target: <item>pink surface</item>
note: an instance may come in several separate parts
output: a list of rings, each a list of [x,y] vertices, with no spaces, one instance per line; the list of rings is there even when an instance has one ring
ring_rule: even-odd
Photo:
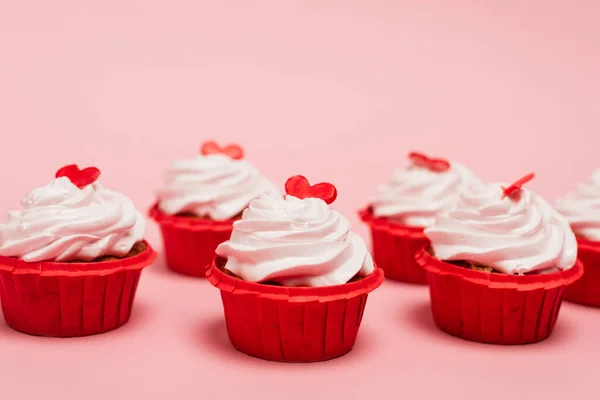
[[[413,149],[462,161],[477,170],[483,178],[511,181],[533,170],[539,177],[528,186],[553,199],[598,167],[600,82],[600,25],[596,24],[600,9],[598,1],[533,1],[475,2],[354,0],[344,1],[65,1],[39,2],[4,0],[0,5],[0,132],[3,154],[0,159],[1,211],[16,207],[27,190],[50,179],[58,167],[73,162],[98,165],[104,185],[128,193],[139,207],[149,207],[162,172],[171,160],[193,154],[205,138],[244,142],[248,157],[277,183],[298,172],[315,181],[334,181],[340,193],[335,206],[349,215],[360,234],[367,234],[354,213]],[[206,282],[169,274],[161,259],[143,274],[131,323],[120,330],[92,338],[61,340],[30,337],[0,325],[0,398],[5,399],[186,399],[234,397],[268,399],[347,398],[486,398],[595,398],[600,311],[566,304],[552,337],[544,343],[523,347],[496,347],[469,343],[443,334],[432,326],[426,289],[387,282],[370,297],[355,351],[340,359],[316,365],[284,365],[255,360],[235,352],[227,342],[218,292]],[[157,228],[151,223],[148,238],[160,248]]]

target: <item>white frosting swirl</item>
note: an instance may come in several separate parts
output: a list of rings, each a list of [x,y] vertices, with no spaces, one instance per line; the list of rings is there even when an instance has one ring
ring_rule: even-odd
[[[410,226],[423,227],[431,226],[435,221],[435,217],[440,213],[450,211],[455,205],[462,190],[466,187],[480,183],[473,173],[463,165],[456,163],[451,163],[451,168],[442,172],[435,172],[423,167],[413,166],[407,169],[394,171],[392,181],[380,187],[373,203],[373,214],[377,217],[383,217],[395,222]]]
[[[600,241],[600,169],[593,172],[591,179],[584,183],[578,186],[578,190],[572,192],[563,198],[558,200],[555,205],[556,210],[562,214],[570,224],[575,234],[585,239],[593,241]]]
[[[250,203],[249,208],[245,210],[241,220],[235,222],[230,240],[219,245],[215,252],[228,260],[225,268],[247,281],[254,282],[276,281],[285,286],[326,286],[346,283],[356,275],[366,276],[374,271],[373,261],[362,239],[350,229],[350,222],[336,211],[332,210],[323,200],[316,198],[299,199],[289,195],[284,198],[264,195]]]
[[[464,191],[454,211],[439,215],[434,226],[425,229],[425,235],[430,239],[432,248],[436,257],[443,260],[463,260],[490,267],[505,274],[520,274],[553,269],[566,270],[574,265],[577,255],[577,243],[567,221],[559,214],[541,197],[526,189],[522,189],[505,198],[502,187],[509,186],[501,183],[493,183]]]
[[[219,154],[200,155],[193,159],[175,162],[168,170],[166,174],[164,187],[158,193],[158,208],[165,214],[172,215],[183,213],[192,213],[200,217],[208,217],[214,220],[226,220],[232,218],[244,210],[252,200],[264,193],[268,193],[274,196],[282,196],[276,186],[260,174],[256,168],[244,160],[235,160],[225,155]]]
[[[145,219],[135,208],[132,202],[124,195],[104,189],[98,182],[79,189],[66,176],[52,180],[48,185],[32,190],[22,202],[23,210],[9,212],[7,221],[0,225],[0,255],[20,258],[27,262],[48,261],[64,262],[73,260],[89,261],[102,256],[125,256],[136,242],[143,240],[146,223]]]

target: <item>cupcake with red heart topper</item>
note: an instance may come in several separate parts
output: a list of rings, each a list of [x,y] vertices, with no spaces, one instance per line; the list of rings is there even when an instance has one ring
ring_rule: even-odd
[[[387,278],[410,283],[426,284],[425,272],[415,263],[415,254],[429,242],[423,233],[424,228],[432,225],[437,215],[451,210],[455,205],[461,191],[470,186],[481,184],[472,172],[463,165],[438,158],[431,158],[423,154],[414,152],[409,154],[411,164],[409,168],[395,171],[392,181],[380,187],[378,193],[369,206],[359,212],[360,217],[370,227],[372,239],[373,255],[376,262],[385,272]]]
[[[540,196],[521,186],[533,178],[531,173],[508,187],[497,182],[464,190],[454,211],[436,216],[436,223],[423,231],[431,243],[430,248],[422,250],[417,257],[419,264],[427,271],[432,313],[438,327],[453,335],[470,340],[498,344],[523,344],[541,341],[551,334],[559,313],[565,287],[580,278],[583,273],[582,263],[577,260],[577,246],[575,237],[567,221]]]
[[[150,216],[160,225],[168,267],[177,272],[191,276],[204,277],[207,269],[213,259],[216,246],[230,238],[233,222],[241,217],[242,212],[252,200],[265,193],[275,196],[281,196],[275,185],[262,175],[257,169],[244,159],[243,148],[234,144],[222,147],[211,141],[203,144],[200,155],[190,159],[176,161],[166,172],[164,186],[158,191],[156,204],[151,209]]]
[[[228,335],[233,346],[243,353],[268,360],[288,362],[304,362],[321,361],[341,356],[352,349],[360,326],[368,294],[383,283],[383,271],[376,267],[362,239],[350,229],[349,221],[328,205],[338,196],[335,187],[327,182],[311,186],[303,176],[293,176],[285,184],[287,197],[265,194],[252,201],[239,220],[234,223],[231,238],[216,248],[217,255],[206,277],[221,292]]]
[[[580,185],[577,189],[556,201],[555,207],[568,221],[577,238],[578,246],[578,256],[584,265],[584,276],[565,289],[565,299],[573,302],[596,307],[600,307],[600,169],[593,172],[592,177],[586,182]]]
[[[6,222],[0,224],[0,295],[3,313],[7,324],[16,330],[35,335],[61,337],[83,336],[105,332],[119,327],[128,321],[142,269],[154,261],[156,254],[144,239],[146,221],[125,195],[105,189],[97,181],[101,171],[92,166],[81,170],[74,164],[61,168],[56,174],[56,178],[46,185],[32,190],[22,201],[22,210],[9,212]]]

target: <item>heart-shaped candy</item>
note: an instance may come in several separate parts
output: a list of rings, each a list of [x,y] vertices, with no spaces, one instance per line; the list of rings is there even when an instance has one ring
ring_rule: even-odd
[[[77,165],[73,164],[62,167],[58,170],[55,175],[56,178],[63,177],[67,177],[72,183],[80,188],[82,188],[96,181],[100,174],[100,170],[95,167],[89,167],[84,169],[80,169]]]
[[[238,160],[243,158],[244,154],[242,147],[236,144],[230,144],[224,147],[219,146],[216,142],[212,141],[208,141],[203,144],[201,148],[201,152],[203,155],[218,154],[223,154],[228,156],[233,159]]]
[[[414,165],[418,167],[426,168],[433,172],[443,172],[448,170],[451,166],[447,160],[439,158],[431,158],[421,153],[415,152],[409,153],[409,158]]]
[[[520,190],[525,183],[527,183],[533,179],[534,179],[535,175],[534,173],[529,173],[531,174],[526,175],[515,182],[509,186],[505,188],[503,187],[504,196],[509,196],[515,193]]]
[[[323,200],[328,204],[333,203],[337,197],[337,189],[333,184],[325,182],[312,185],[309,182],[304,176],[297,175],[289,178],[285,184],[285,189],[287,194],[301,199],[310,198],[319,198]]]

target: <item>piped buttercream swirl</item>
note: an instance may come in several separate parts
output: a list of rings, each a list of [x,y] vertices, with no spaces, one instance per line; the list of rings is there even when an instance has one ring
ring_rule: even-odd
[[[367,276],[374,270],[374,264],[363,240],[355,233],[351,231],[349,221],[336,211],[330,208],[323,200],[316,198],[301,199],[288,195],[284,198],[262,195],[260,198],[253,200],[243,214],[242,219],[234,223],[231,239],[218,246],[216,253],[228,260],[225,268],[247,281],[254,282],[274,281],[286,286],[308,286],[312,287],[342,284],[347,282],[357,275]]]
[[[207,217],[214,220],[225,220],[230,219],[242,212],[252,200],[264,193],[268,193],[274,196],[280,195],[280,191],[253,166],[244,160],[235,160],[223,154],[213,154],[209,155],[200,155],[193,159],[177,161],[166,171],[164,187],[158,191],[158,207],[161,212],[170,215],[185,213],[190,213],[200,217]]]
[[[593,241],[600,241],[600,169],[594,171],[591,178],[586,182],[580,185],[577,190],[573,191],[563,198],[556,201],[555,206],[556,210],[562,214],[570,224],[575,234],[585,239]]]
[[[570,269],[576,261],[577,253],[577,243],[566,219],[557,212],[540,196],[524,188],[507,197],[502,188],[509,186],[501,183],[492,183],[465,190],[460,196],[454,211],[438,215],[435,224],[425,230],[425,235],[430,239],[432,248],[436,257],[443,260],[462,260],[489,267],[506,274],[523,274],[539,271]]]
[[[0,224],[0,255],[20,258],[27,262],[48,261],[64,262],[73,260],[88,261],[107,255],[120,257],[127,255],[135,243],[143,240],[146,223],[145,219],[135,208],[131,200],[122,194],[104,189],[99,183],[90,184],[80,189],[64,176],[51,181],[48,185],[32,190],[22,202],[22,210],[10,211],[5,223]]]
[[[467,187],[480,184],[479,180],[475,176],[469,169],[459,163],[451,163],[449,170],[438,172],[416,166],[412,166],[407,169],[394,171],[393,178],[390,182],[380,187],[373,203],[373,213],[375,217],[383,217],[395,222],[410,226],[425,227],[432,225],[437,214],[449,211],[454,207],[462,190]]]

